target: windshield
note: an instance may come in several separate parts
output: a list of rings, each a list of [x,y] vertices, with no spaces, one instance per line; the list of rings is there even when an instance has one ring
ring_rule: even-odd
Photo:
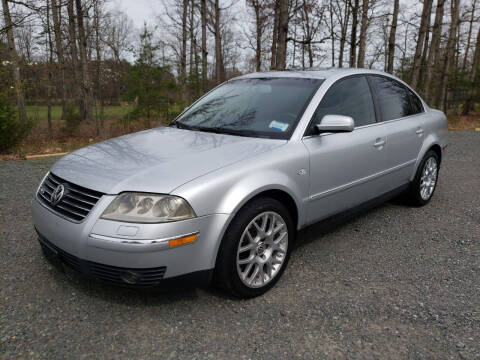
[[[180,128],[238,135],[279,139],[289,139],[306,107],[323,80],[302,78],[254,78],[252,79],[242,79],[230,81],[213,90],[179,116],[172,124]]]

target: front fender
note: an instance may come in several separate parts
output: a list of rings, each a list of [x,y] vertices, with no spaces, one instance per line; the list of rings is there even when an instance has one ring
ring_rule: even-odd
[[[250,200],[263,192],[271,190],[279,190],[284,192],[292,198],[297,208],[298,215],[297,228],[302,226],[305,220],[304,202],[308,199],[309,183],[309,161],[308,154],[302,143],[290,143],[269,152],[261,154],[253,159],[248,159],[231,165],[195,179],[174,190],[171,194],[180,196],[187,200],[199,217],[214,214],[229,214],[217,239],[210,239],[216,242],[214,259],[224,234],[233,218],[241,207]]]
[[[195,179],[174,190],[172,194],[185,198],[190,204],[198,216],[208,215],[217,213],[234,214],[249,200],[262,192],[270,190],[279,190],[284,192],[292,198],[296,204],[299,219],[297,226],[302,224],[304,214],[303,203],[308,198],[309,180],[308,172],[309,168],[308,154],[302,143],[291,143],[266,153],[261,154],[253,159],[248,159],[231,165]]]

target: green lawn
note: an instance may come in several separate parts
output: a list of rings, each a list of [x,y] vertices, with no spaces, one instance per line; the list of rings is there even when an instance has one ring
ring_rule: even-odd
[[[104,114],[105,120],[118,120],[122,118],[131,108],[130,106],[104,106]],[[47,121],[47,106],[26,106],[27,116],[36,122],[39,121]],[[60,120],[61,116],[61,106],[52,106],[52,120]],[[99,116],[99,109],[94,108],[93,111],[94,116],[98,113]]]

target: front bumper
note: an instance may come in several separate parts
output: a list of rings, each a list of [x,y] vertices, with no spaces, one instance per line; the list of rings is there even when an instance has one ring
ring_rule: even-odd
[[[75,269],[92,276],[91,266],[102,266],[140,273],[153,269],[160,272],[159,268],[164,268],[162,281],[184,275],[201,272],[208,273],[214,268],[218,249],[228,218],[228,214],[216,214],[183,221],[159,224],[131,224],[99,219],[101,214],[111,201],[113,197],[107,195],[101,198],[82,223],[75,223],[62,218],[45,207],[35,198],[32,203],[32,214],[36,230],[40,234],[39,239],[44,248],[58,254],[65,254],[60,256],[63,262],[72,267],[65,259],[71,258],[77,260],[81,266]],[[191,233],[199,233],[194,243],[169,248],[163,240]],[[134,227],[135,231],[125,235],[125,226]]]
[[[123,286],[136,287],[177,287],[186,286],[205,287],[209,285],[213,274],[213,269],[209,270],[198,271],[165,279],[164,275],[167,268],[163,266],[155,268],[142,268],[136,269],[110,266],[80,259],[58,248],[37,232],[39,241],[45,256],[51,263],[63,270],[65,265],[83,275],[105,282]]]

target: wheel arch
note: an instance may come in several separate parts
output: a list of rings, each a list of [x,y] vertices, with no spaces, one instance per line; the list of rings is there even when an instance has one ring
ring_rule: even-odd
[[[231,213],[227,221],[224,226],[215,251],[214,258],[214,263],[216,264],[218,260],[219,251],[224,237],[231,223],[241,209],[250,202],[262,197],[269,197],[277,200],[284,204],[291,215],[296,231],[300,228],[301,222],[301,216],[302,216],[299,202],[296,199],[293,194],[291,194],[289,190],[280,185],[272,185],[269,187],[265,187],[259,188],[246,196],[239,202]]]
[[[442,150],[440,145],[438,144],[433,144],[427,151],[433,150],[437,155],[439,160],[439,165],[441,164],[442,158]]]
[[[435,136],[431,135],[429,135],[425,140],[421,149],[418,155],[413,173],[412,175],[411,173],[410,181],[413,181],[414,178],[419,166],[420,166],[422,160],[427,152],[431,150],[435,151],[439,158],[439,165],[441,164],[442,158],[442,147],[441,147],[439,139]]]

